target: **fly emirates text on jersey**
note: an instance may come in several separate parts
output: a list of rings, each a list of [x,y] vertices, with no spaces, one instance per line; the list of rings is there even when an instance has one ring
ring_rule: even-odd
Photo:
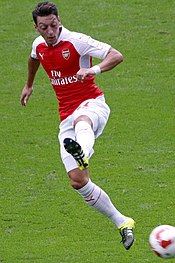
[[[65,77],[61,77],[61,73],[60,71],[52,70],[51,71],[51,75],[52,77],[50,79],[52,85],[62,86],[63,85],[70,84],[74,83],[78,81],[76,75]]]

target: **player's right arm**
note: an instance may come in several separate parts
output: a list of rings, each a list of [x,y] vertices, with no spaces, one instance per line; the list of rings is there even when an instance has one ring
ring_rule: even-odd
[[[33,84],[37,70],[38,70],[40,63],[41,62],[37,59],[35,59],[30,56],[28,60],[28,76],[27,81],[25,85],[21,94],[20,100],[22,105],[25,106],[29,99],[31,94],[32,94],[33,88]]]

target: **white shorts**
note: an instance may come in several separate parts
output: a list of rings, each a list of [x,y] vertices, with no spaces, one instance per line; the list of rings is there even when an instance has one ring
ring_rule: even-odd
[[[95,99],[91,99],[87,100],[80,104],[80,105],[73,113],[73,114],[68,117],[60,123],[59,127],[60,131],[58,137],[60,144],[60,150],[61,158],[65,167],[66,171],[68,172],[76,168],[77,168],[77,164],[73,157],[66,151],[64,147],[63,142],[65,138],[71,138],[75,140],[75,137],[74,122],[79,116],[84,115],[88,116],[91,120],[93,125],[93,129],[95,137],[96,138],[100,136],[102,132],[105,127],[109,117],[110,111],[109,107],[108,106],[105,102],[105,100],[104,96],[100,96]],[[92,156],[93,152],[93,148],[89,156]]]

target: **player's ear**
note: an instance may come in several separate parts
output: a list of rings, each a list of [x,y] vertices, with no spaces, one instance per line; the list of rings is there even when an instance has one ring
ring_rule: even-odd
[[[36,24],[34,24],[34,27],[37,32],[38,32],[38,28]]]
[[[60,27],[61,24],[61,21],[59,16],[57,16],[57,19]]]

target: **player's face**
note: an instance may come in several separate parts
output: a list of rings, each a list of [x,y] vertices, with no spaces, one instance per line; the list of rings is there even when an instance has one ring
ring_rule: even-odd
[[[41,34],[49,46],[55,44],[59,36],[60,32],[60,24],[61,26],[60,18],[52,14],[51,15],[40,17],[42,16],[38,16],[37,19],[37,25],[35,26],[37,31]]]

